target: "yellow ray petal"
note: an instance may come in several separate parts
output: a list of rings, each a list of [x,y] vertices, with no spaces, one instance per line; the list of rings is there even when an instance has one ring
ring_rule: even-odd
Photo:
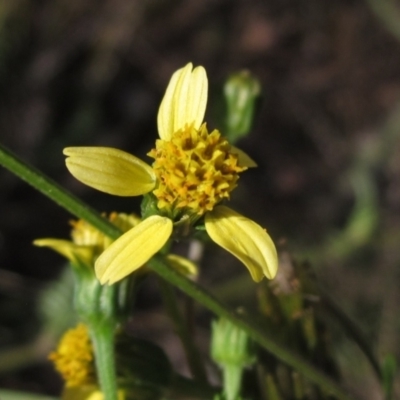
[[[40,247],[48,247],[57,252],[69,260],[73,263],[82,262],[85,264],[89,265],[92,263],[94,256],[94,251],[93,247],[89,246],[85,246],[77,245],[70,241],[65,240],[48,238],[38,239],[33,242],[34,245]]]
[[[232,153],[237,155],[238,157],[239,165],[243,167],[249,167],[247,168],[257,167],[257,165],[255,161],[246,153],[240,149],[236,147],[231,145],[231,151]]]
[[[199,66],[192,71],[192,63],[188,63],[186,66],[176,71],[172,76],[160,106],[158,114],[158,129],[160,138],[167,141],[171,139],[173,133],[182,128],[187,124],[192,124],[198,130],[204,118],[208,92],[208,83],[206,73],[203,67]]]
[[[205,215],[205,227],[212,240],[243,262],[248,269],[254,281],[258,282],[265,276],[271,280],[276,274],[278,263],[276,248],[272,240],[265,230],[253,221],[248,219],[225,206],[218,206]]]
[[[186,91],[176,92],[174,101],[177,103],[179,111],[178,112],[175,119],[175,130],[181,129],[187,124],[189,125],[193,123],[194,129],[199,129],[204,119],[208,95],[208,82],[206,72],[202,66],[197,66],[193,71],[190,77],[189,83]]]
[[[112,284],[122,279],[145,264],[150,258],[162,248],[171,235],[173,227],[172,221],[168,218],[155,215],[146,219],[124,234],[108,247],[98,258],[95,265],[95,269],[97,277],[102,284],[107,283]]]
[[[173,128],[174,124],[174,113],[172,107],[172,101],[177,83],[181,75],[183,70],[188,69],[192,70],[192,65],[193,64],[189,63],[182,69],[175,71],[170,80],[163,98],[160,105],[157,118],[158,131],[159,135],[162,140],[169,141],[171,137],[174,132]]]
[[[124,196],[135,196],[147,193],[154,188],[156,179],[153,171],[151,167],[133,155],[117,149],[104,147],[71,147],[64,149],[63,153],[68,156],[66,163],[68,169],[75,178],[87,185],[100,191],[115,195]]]

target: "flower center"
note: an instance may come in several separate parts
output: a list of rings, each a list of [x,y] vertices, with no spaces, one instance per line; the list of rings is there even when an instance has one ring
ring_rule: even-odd
[[[53,361],[57,370],[62,376],[64,378],[66,387],[71,387],[78,386],[93,382],[95,375],[92,345],[89,336],[87,326],[80,324],[75,328],[68,330],[60,340],[57,350],[49,355],[49,359]]]
[[[238,155],[231,153],[231,147],[227,140],[215,129],[209,134],[205,123],[198,130],[189,125],[173,134],[171,141],[157,140],[155,149],[151,150],[148,155],[156,160],[152,165],[158,181],[158,186],[153,192],[158,200],[158,208],[170,210],[181,209],[194,214],[202,215],[206,212],[212,210],[215,205],[225,198],[229,198],[231,191],[236,187],[236,183],[239,178],[239,173],[247,169],[238,165]]]

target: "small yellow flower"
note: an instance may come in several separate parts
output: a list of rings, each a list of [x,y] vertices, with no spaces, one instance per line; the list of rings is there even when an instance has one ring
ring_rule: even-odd
[[[44,247],[49,247],[63,256],[76,265],[85,265],[93,268],[95,260],[112,243],[112,239],[100,232],[86,221],[82,220],[71,221],[72,228],[71,235],[72,239],[71,241],[60,239],[48,238],[38,239],[33,242],[35,246]],[[133,214],[128,214],[112,212],[108,218],[111,222],[125,232],[129,230],[140,223],[140,218]]]
[[[65,383],[62,395],[62,400],[104,400],[104,396],[97,385],[94,362],[94,353],[87,326],[81,323],[74,328],[68,330],[62,337],[56,350],[50,354],[48,358],[54,363],[56,369],[61,375]],[[122,390],[118,390],[118,400],[125,400],[125,392]]]
[[[203,121],[208,97],[208,82],[205,70],[201,66],[194,68],[191,63],[174,73],[161,103],[158,115],[158,130],[160,138],[148,155],[155,160],[152,167],[132,155],[116,149],[99,147],[73,147],[64,149],[67,167],[74,177],[87,185],[107,193],[122,196],[134,196],[152,192],[156,198],[160,215],[150,216],[116,240],[98,257],[95,267],[97,276],[101,283],[114,283],[139,268],[163,247],[171,236],[174,228],[174,223],[188,219],[192,224],[204,216],[206,229],[212,240],[241,260],[249,270],[253,280],[260,281],[263,277],[274,278],[277,268],[277,256],[275,247],[270,237],[259,225],[218,203],[230,197],[230,192],[236,187],[240,172],[256,165],[250,157],[240,150],[230,145],[217,129],[209,133]]]
[[[61,339],[56,351],[49,354],[49,359],[53,361],[56,369],[64,379],[66,387],[72,387],[81,386],[87,384],[91,384],[95,382],[95,375],[93,349],[89,336],[87,327],[83,324],[78,324],[75,328],[68,330]]]
[[[60,239],[50,238],[37,239],[33,242],[35,246],[44,247],[49,247],[69,260],[73,264],[79,266],[85,265],[92,269],[96,261],[100,254],[111,245],[112,239],[102,233],[84,220],[72,220],[71,224],[73,228],[71,232],[72,241]],[[189,277],[196,277],[198,273],[196,265],[188,259],[175,254],[168,254],[166,257],[168,264],[177,271]],[[132,232],[132,228],[136,226],[141,222],[140,218],[133,214],[126,214],[113,212],[107,218],[124,232]],[[135,235],[136,245],[142,248],[146,251],[151,251],[152,243],[140,242],[142,237]],[[153,220],[158,218],[156,217],[146,219],[146,223],[140,224],[140,229],[145,230],[148,223],[152,223],[152,228],[156,235],[158,227]],[[130,235],[123,235],[124,241],[118,240],[119,246],[124,248],[130,240]],[[131,256],[136,257],[136,262],[143,262],[142,266],[148,259],[139,254]],[[164,224],[165,220],[161,218],[161,223]]]

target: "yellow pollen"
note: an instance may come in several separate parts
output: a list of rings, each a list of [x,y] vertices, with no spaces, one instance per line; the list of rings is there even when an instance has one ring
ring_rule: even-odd
[[[224,199],[228,199],[231,191],[237,186],[236,182],[239,178],[239,173],[247,169],[247,167],[238,166],[238,155],[231,153],[231,146],[218,130],[214,130],[209,134],[205,123],[198,130],[191,126],[187,126],[173,134],[171,141],[157,140],[155,149],[151,150],[148,155],[156,160],[152,165],[158,181],[158,186],[153,192],[158,200],[158,208],[169,210],[179,208],[200,215],[212,210],[215,205]]]
[[[75,328],[68,330],[63,336],[60,341],[56,351],[49,354],[49,359],[53,361],[56,369],[62,376],[65,381],[66,387],[71,387],[80,386],[86,384],[93,383],[95,375],[93,356],[93,348],[89,336],[87,327],[83,324],[78,324]]]

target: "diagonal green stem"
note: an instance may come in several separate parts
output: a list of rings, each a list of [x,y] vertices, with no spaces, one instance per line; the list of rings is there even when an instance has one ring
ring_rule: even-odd
[[[84,219],[106,234],[116,238],[120,235],[120,231],[106,220],[101,217],[98,213],[39,171],[28,165],[19,159],[9,151],[0,145],[0,164],[7,168],[18,176],[61,206],[78,217]],[[104,324],[104,326],[96,325],[91,327],[91,335],[96,357],[96,368],[102,391],[106,400],[117,400],[117,392],[116,377],[114,359],[114,324]]]
[[[2,165],[59,205],[77,217],[85,220],[94,226],[108,236],[115,239],[122,233],[117,227],[101,216],[98,212],[76,197],[50,178],[46,176],[41,172],[18,158],[17,156],[0,144],[0,165]]]
[[[244,330],[252,339],[277,358],[301,373],[312,382],[325,389],[329,393],[339,399],[346,400],[352,399],[333,381],[315,368],[305,360],[295,355],[289,350],[279,345],[271,338],[230,310],[202,288],[182,275],[172,269],[168,268],[159,257],[153,257],[149,264],[150,268],[163,278],[177,287],[205,307],[213,312],[220,317],[224,317],[237,326]]]
[[[163,278],[177,287],[198,302],[219,316],[224,317],[247,332],[249,336],[261,346],[280,360],[301,373],[309,380],[341,400],[352,400],[349,396],[333,381],[320,372],[307,362],[276,343],[269,337],[231,311],[203,289],[180,274],[167,267],[159,258],[155,256],[150,263],[150,267]],[[105,234],[114,239],[118,237],[121,232],[99,214],[91,209],[41,173],[18,159],[0,145],[0,163],[8,169],[76,216],[86,220]]]

